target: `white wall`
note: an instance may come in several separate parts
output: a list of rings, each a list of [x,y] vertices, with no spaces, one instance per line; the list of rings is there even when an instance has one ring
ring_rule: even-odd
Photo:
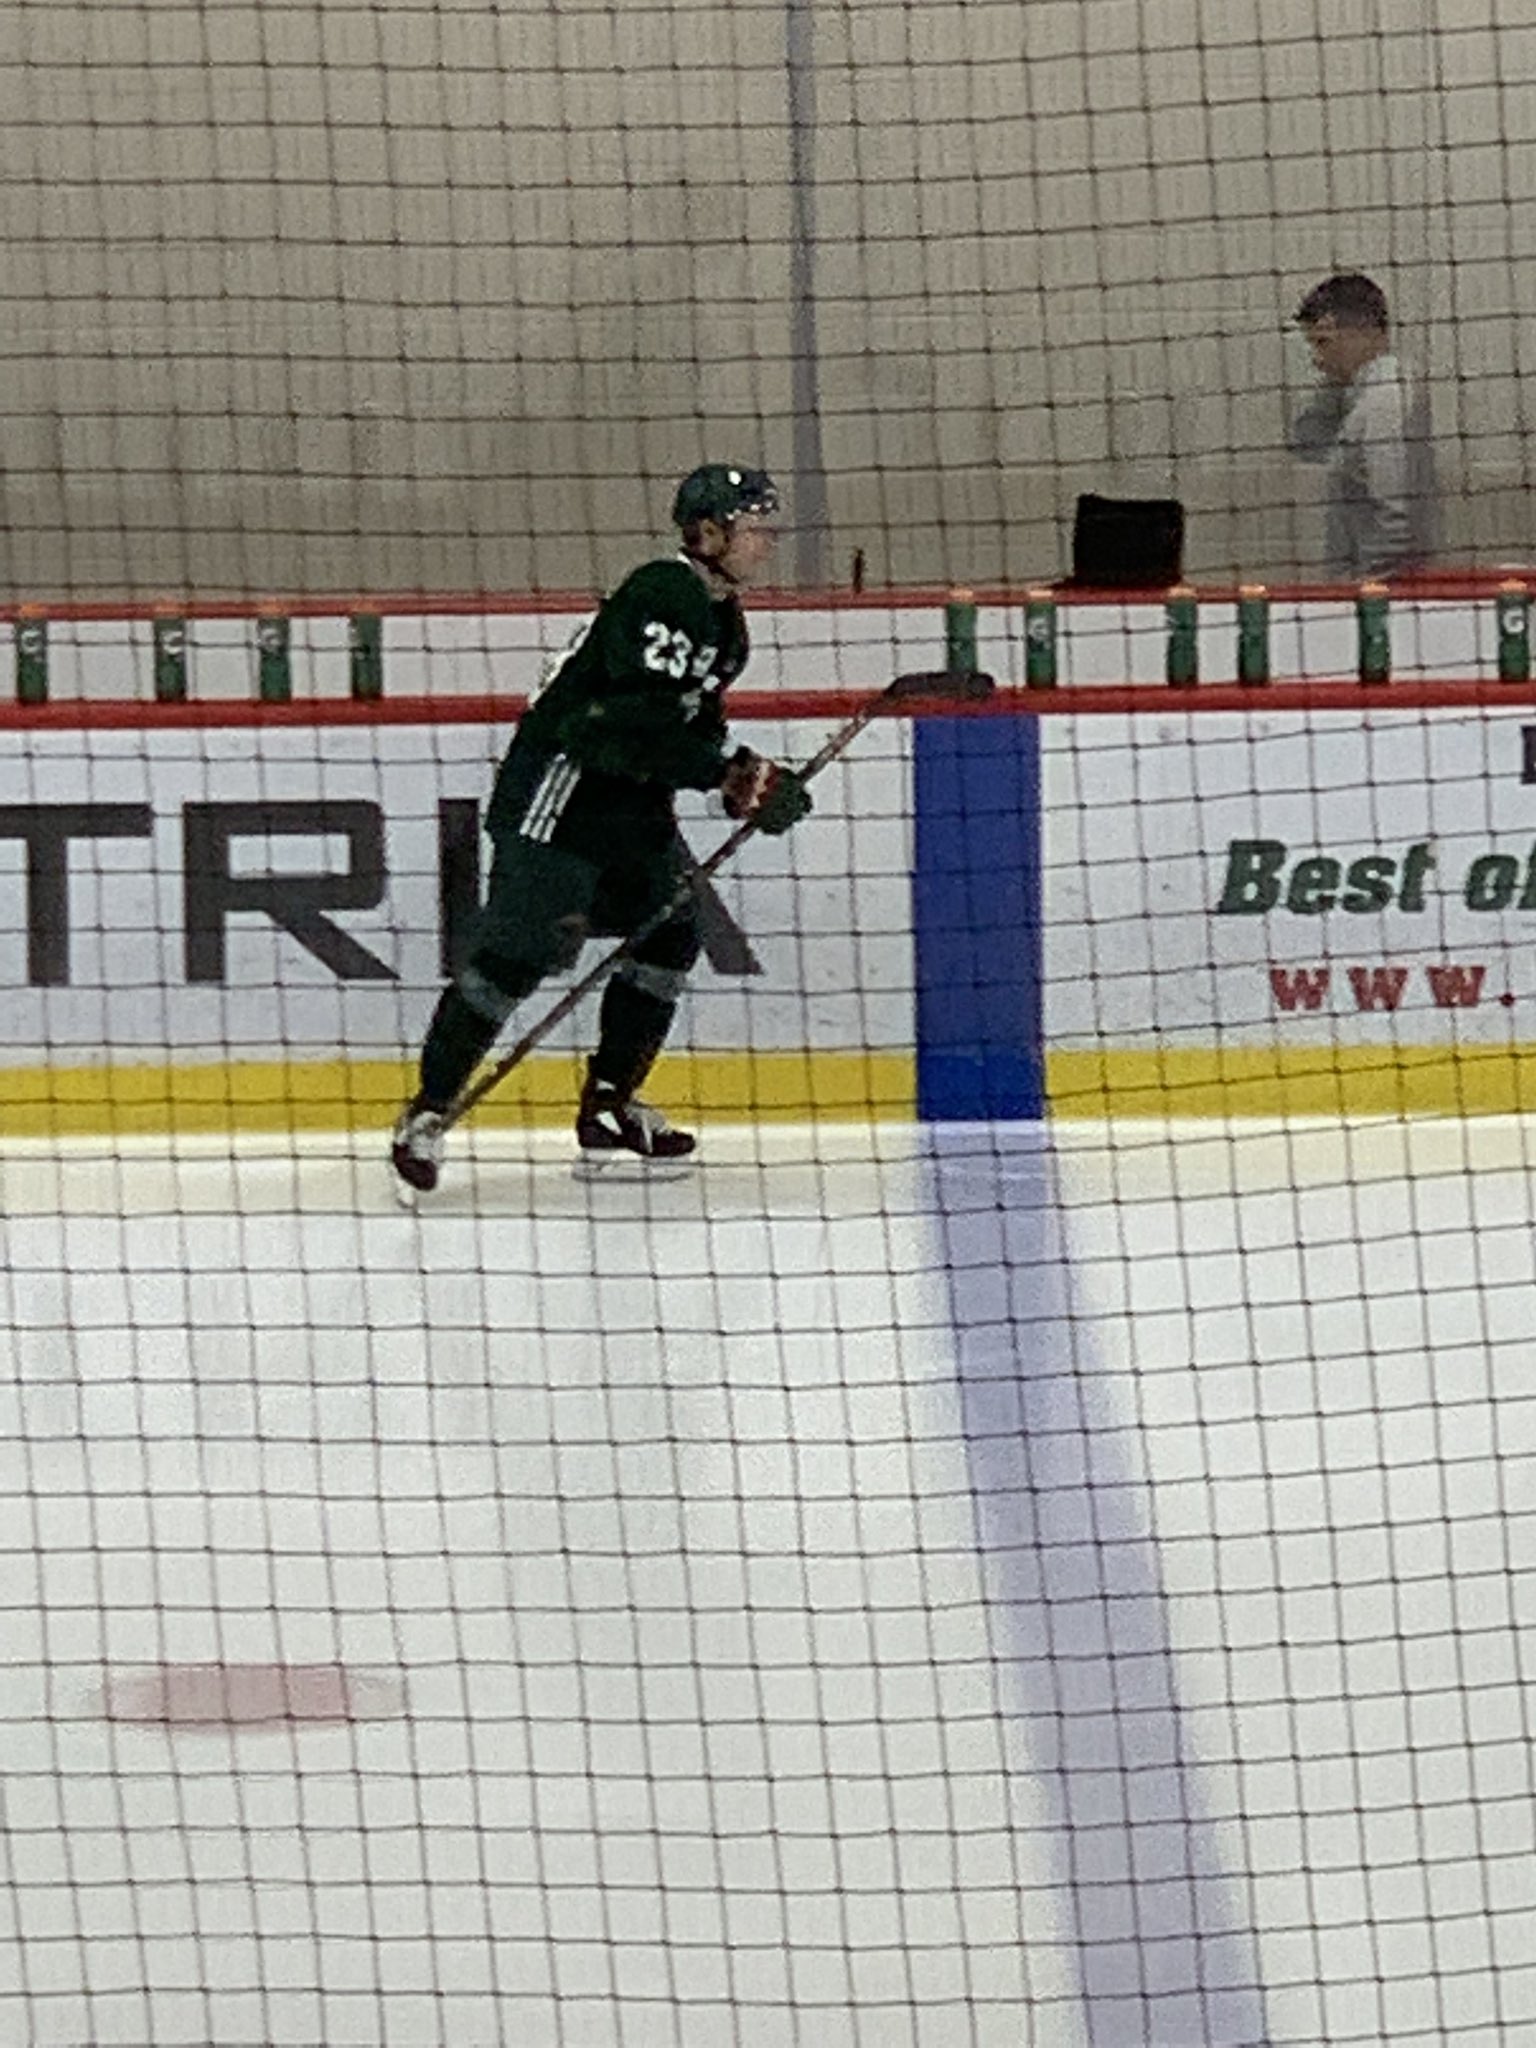
[[[439,5],[334,0],[308,7],[5,0],[0,78],[0,305],[8,338],[0,433],[5,479],[0,589],[24,597],[177,590],[583,588],[608,581],[662,524],[675,476],[706,454],[738,453],[792,468],[791,174],[783,6]],[[1279,574],[1317,561],[1313,484],[1281,455],[1284,409],[1309,372],[1280,326],[1307,285],[1337,265],[1376,272],[1435,391],[1453,552],[1498,559],[1525,544],[1536,199],[1536,0],[868,0],[813,10],[816,367],[837,581],[862,548],[871,580],[936,581],[1053,573],[1077,491],[1176,489],[1190,505],[1193,569]]]

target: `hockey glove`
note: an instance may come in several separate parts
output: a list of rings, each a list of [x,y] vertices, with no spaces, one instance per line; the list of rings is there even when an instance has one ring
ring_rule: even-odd
[[[793,769],[777,764],[742,746],[730,760],[720,789],[727,814],[737,820],[751,819],[759,831],[774,837],[787,832],[812,810],[812,798],[803,780]]]

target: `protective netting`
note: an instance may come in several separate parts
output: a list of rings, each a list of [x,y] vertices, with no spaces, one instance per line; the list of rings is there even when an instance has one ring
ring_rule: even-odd
[[[26,2042],[232,2042],[905,2043],[1523,2041],[1535,2023],[1529,1718],[1533,1300],[1525,920],[1531,914],[1522,710],[1466,705],[1301,710],[1281,683],[1235,712],[1137,685],[1116,712],[1072,715],[1072,690],[872,726],[822,784],[814,818],[717,878],[729,949],[703,963],[657,1097],[704,1136],[702,1166],[667,1185],[573,1181],[574,1063],[558,1049],[455,1138],[443,1187],[408,1216],[390,1195],[384,1135],[437,974],[443,811],[487,771],[483,719],[211,724],[145,709],[121,728],[23,728],[36,865],[12,842],[16,903],[61,879],[69,927],[35,920],[32,1003],[49,1062],[11,1068],[3,1161],[5,1573],[4,2028]],[[765,700],[743,728],[792,757],[841,709],[776,723]],[[375,811],[388,880],[372,908],[346,895]],[[149,813],[142,836],[87,838],[106,797]],[[184,982],[185,907],[221,977]],[[40,820],[77,800],[60,861]],[[399,977],[370,980],[341,939]]]
[[[591,4],[0,5],[3,585],[16,707],[0,713],[0,2040],[127,2047],[1226,2048],[1536,2043],[1535,1494],[1530,923],[1536,912],[1525,361],[1536,215],[1536,0],[811,0]],[[452,1135],[441,1191],[405,1214],[390,1189],[387,1133],[487,877],[486,798],[514,717],[599,590],[655,549],[678,476],[715,457],[769,466],[788,504],[778,597],[757,603],[732,736],[793,764],[900,671],[988,668],[1017,690],[872,723],[783,840],[756,839],[697,896],[703,949],[652,1093],[703,1145],[672,1183],[572,1178],[586,1008]],[[690,858],[727,828],[703,796],[681,806]],[[1045,587],[1066,571],[1143,590],[1124,604]]]
[[[804,583],[1024,580],[1066,567],[1073,502],[1083,492],[1183,500],[1191,574],[1279,577],[1326,567],[1316,474],[1287,451],[1287,430],[1314,378],[1301,338],[1281,332],[1310,288],[1336,270],[1369,273],[1386,293],[1404,371],[1431,399],[1446,560],[1524,559],[1532,451],[1527,388],[1536,151],[1524,110],[1536,85],[1536,13],[1528,0],[1033,0],[877,0],[706,5],[202,4],[6,6],[3,269],[6,301],[4,588],[11,597],[590,587],[613,578],[653,529],[675,476],[727,449],[792,479],[799,532],[787,576]]]

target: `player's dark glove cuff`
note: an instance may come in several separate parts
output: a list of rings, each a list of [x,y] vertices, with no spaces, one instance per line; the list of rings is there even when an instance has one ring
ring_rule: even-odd
[[[792,768],[777,766],[774,771],[753,813],[758,830],[770,836],[778,836],[788,831],[812,810],[812,798],[802,778]]]
[[[786,832],[810,811],[813,804],[803,779],[794,770],[775,763],[742,746],[727,764],[720,791],[728,816],[739,819],[750,819],[759,830],[773,837]]]

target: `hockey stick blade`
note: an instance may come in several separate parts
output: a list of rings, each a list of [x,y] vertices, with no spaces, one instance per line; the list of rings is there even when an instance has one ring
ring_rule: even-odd
[[[910,672],[897,676],[883,693],[888,700],[897,701],[915,698],[957,701],[980,701],[993,695],[997,686],[991,673],[978,670],[946,670]]]

